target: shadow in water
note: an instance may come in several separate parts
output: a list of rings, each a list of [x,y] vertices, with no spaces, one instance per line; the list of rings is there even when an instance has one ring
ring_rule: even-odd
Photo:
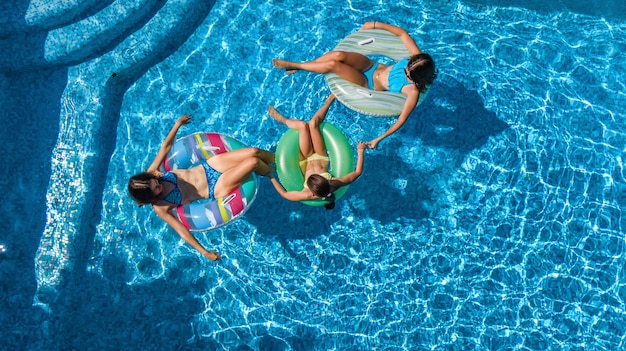
[[[357,217],[364,218],[368,217],[377,220],[383,225],[396,222],[403,217],[417,220],[429,217],[429,211],[425,204],[431,200],[432,191],[428,174],[415,171],[414,166],[397,157],[393,157],[381,154],[366,155],[365,173],[354,183],[346,194],[346,198],[354,213]],[[351,196],[357,196],[364,200],[364,204],[353,202]],[[402,182],[402,187],[397,185]]]
[[[475,149],[482,147],[490,137],[499,134],[509,127],[506,123],[498,119],[494,112],[485,109],[482,99],[476,91],[468,90],[457,81],[448,81],[433,85],[428,97],[413,113],[403,127],[403,131],[420,139],[427,145],[445,148],[456,151],[457,156],[455,160],[456,165],[463,160],[465,155]]]
[[[165,277],[136,284],[127,284],[127,262],[112,255],[103,259],[102,272],[85,273],[80,280],[71,280],[65,288],[69,293],[61,295],[58,300],[50,304],[50,309],[55,312],[48,329],[55,331],[54,335],[50,335],[48,349],[61,350],[83,350],[88,344],[90,349],[105,350],[121,350],[130,349],[153,350],[216,350],[219,344],[211,338],[198,335],[190,320],[195,315],[203,312],[206,307],[204,301],[199,296],[205,295],[207,287],[218,285],[213,275],[198,277],[197,272],[201,270],[204,263],[199,258],[188,256],[169,261]],[[144,262],[137,268],[147,277],[159,275],[161,271],[161,263],[156,261]],[[179,290],[184,285],[184,291]]]
[[[138,272],[149,279],[135,284],[129,284],[133,279],[129,274],[127,261],[113,255],[103,259],[101,272],[90,272],[83,275],[80,281],[74,280],[66,286],[68,292],[49,305],[54,314],[45,330],[54,334],[48,336],[46,350],[109,350],[155,350],[206,351],[223,350],[223,340],[217,340],[209,335],[215,330],[198,329],[194,318],[212,318],[211,313],[207,314],[207,302],[203,298],[210,290],[217,300],[212,303],[221,303],[220,294],[231,295],[220,284],[216,275],[197,275],[206,265],[205,258],[197,256],[178,257],[167,261],[167,269],[159,279],[149,278],[159,276],[163,273],[162,263],[148,258],[143,261],[136,267]],[[261,338],[256,349],[264,351],[287,349],[284,341],[266,335]],[[311,350],[315,336],[310,333],[291,338],[289,342],[294,350]],[[234,350],[253,350],[249,344],[254,342],[249,331],[242,331],[239,341],[225,340],[230,343],[240,343]],[[34,349],[25,342],[20,349]],[[239,334],[235,329],[232,333]],[[66,325],[71,321],[71,326]]]
[[[42,311],[32,305],[37,285],[34,274],[35,257],[46,222],[46,192],[50,179],[52,151],[59,133],[59,121],[61,97],[67,84],[67,68],[30,68],[18,70],[0,63],[0,126],[1,153],[3,157],[3,173],[0,177],[0,187],[4,193],[0,215],[0,244],[5,245],[6,251],[0,255],[0,296],[3,306],[0,323],[7,326],[19,326],[19,328],[2,328],[2,344],[6,347],[13,345],[18,349],[33,335],[39,334]],[[43,58],[43,49],[47,33],[42,31],[26,33],[27,27],[22,16],[28,7],[29,1],[14,1],[0,5],[0,20],[3,28],[0,37],[0,48],[5,59],[20,61],[24,52],[31,57]],[[10,30],[21,31],[17,34]],[[24,51],[16,50],[22,47]]]
[[[283,199],[275,190],[272,185],[267,179],[263,178],[260,182],[258,193],[254,203],[250,209],[245,215],[246,220],[257,228],[258,232],[264,237],[273,240],[277,240],[291,257],[300,257],[290,249],[289,241],[299,239],[310,239],[328,233],[332,224],[341,218],[340,209],[327,210],[322,206],[317,207],[305,205],[298,202],[294,202]],[[338,201],[343,201],[343,198]]]

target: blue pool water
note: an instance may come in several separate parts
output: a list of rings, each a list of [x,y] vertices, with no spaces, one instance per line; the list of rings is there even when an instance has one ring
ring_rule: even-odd
[[[622,3],[591,4],[575,1],[554,3],[476,0],[423,2],[326,1],[302,6],[297,1],[243,2],[184,0],[120,2],[108,1],[70,1],[52,6],[41,0],[7,5],[2,20],[2,81],[0,100],[4,108],[2,138],[11,171],[0,178],[7,191],[3,205],[0,269],[2,289],[2,349],[21,350],[617,350],[626,348],[626,268],[625,263],[626,139],[624,125],[626,70],[626,10]],[[197,235],[202,244],[225,255],[221,262],[209,262],[187,245],[148,208],[137,208],[125,193],[127,177],[147,167],[172,124],[180,114],[191,113],[194,121],[179,132],[212,131],[228,134],[248,144],[273,150],[284,129],[265,114],[270,103],[289,116],[310,118],[329,92],[322,77],[302,72],[288,76],[271,66],[272,57],[306,60],[323,53],[367,20],[386,21],[405,27],[438,64],[439,77],[425,102],[417,108],[402,129],[366,155],[365,172],[331,212],[281,200],[265,178],[254,204],[244,217],[226,227]],[[327,119],[344,130],[353,144],[379,136],[394,120],[360,115],[335,102]]]

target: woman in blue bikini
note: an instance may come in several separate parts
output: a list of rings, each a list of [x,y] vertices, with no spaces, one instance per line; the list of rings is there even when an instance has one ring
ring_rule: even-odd
[[[300,165],[305,181],[302,191],[286,191],[277,179],[270,175],[271,181],[277,191],[283,198],[293,201],[313,200],[320,198],[331,202],[325,205],[327,210],[334,208],[334,191],[355,181],[362,173],[364,160],[363,159],[365,144],[361,141],[357,147],[358,156],[356,170],[340,178],[335,178],[328,172],[329,160],[324,140],[319,127],[324,120],[331,104],[335,100],[335,96],[331,94],[327,99],[324,104],[311,119],[308,123],[301,120],[287,118],[278,112],[274,107],[270,106],[267,113],[278,122],[299,131]]]
[[[189,123],[191,116],[183,115],[177,121],[168,134],[155,158],[146,171],[130,178],[128,185],[129,194],[136,202],[140,206],[151,204],[156,214],[168,224],[188,243],[206,257],[212,260],[221,259],[220,253],[206,250],[186,227],[173,215],[172,210],[178,206],[187,204],[200,199],[213,199],[225,196],[231,191],[241,185],[249,176],[253,172],[263,176],[268,176],[271,172],[270,163],[274,163],[274,154],[270,152],[256,148],[244,148],[213,156],[201,165],[188,169],[181,169],[170,172],[160,172],[158,169],[171,149],[178,130],[183,125]]]
[[[380,29],[388,31],[398,36],[406,46],[411,56],[396,63],[388,66],[377,62],[359,53],[340,51],[331,51],[316,59],[306,62],[294,62],[277,59],[273,59],[273,65],[277,68],[285,69],[289,75],[297,70],[303,70],[318,73],[326,73],[333,72],[342,78],[351,82],[373,90],[397,92],[406,95],[406,102],[396,122],[380,136],[366,143],[369,148],[376,148],[379,142],[399,129],[406,121],[408,117],[418,103],[420,95],[424,93],[433,82],[437,75],[435,64],[431,56],[422,52],[413,39],[404,29],[393,25],[379,22],[366,22],[360,30],[373,29]]]

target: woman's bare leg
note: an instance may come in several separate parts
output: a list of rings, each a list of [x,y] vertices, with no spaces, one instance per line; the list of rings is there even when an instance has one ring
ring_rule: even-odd
[[[250,159],[260,162],[258,171],[257,173],[261,175],[268,173],[270,169],[267,164],[274,163],[274,153],[256,148],[243,148],[214,156],[208,159],[207,162],[212,168],[223,174],[234,168],[238,167],[242,163]]]
[[[359,53],[342,51],[331,51],[313,60],[305,62],[296,62],[279,59],[273,59],[272,63],[276,68],[287,69],[301,69],[318,73],[329,73],[327,72],[318,72],[321,70],[322,64],[334,61],[341,62],[354,68],[360,71],[367,70],[371,65],[373,61],[367,57]],[[308,69],[312,67],[314,69]]]
[[[271,172],[271,168],[259,158],[248,158],[236,165],[238,166],[233,167],[222,173],[216,182],[213,189],[215,198],[219,198],[225,196],[234,189],[238,187],[249,177],[252,172],[254,172],[260,175],[266,175]]]
[[[320,57],[308,62],[295,62],[278,59],[273,59],[273,65],[277,68],[286,69],[290,74],[294,70],[303,70],[322,74],[332,72],[338,75],[342,78],[359,85],[367,84],[366,79],[363,75],[362,72],[370,68],[374,63],[374,61],[361,54],[357,53],[340,51],[332,51]]]

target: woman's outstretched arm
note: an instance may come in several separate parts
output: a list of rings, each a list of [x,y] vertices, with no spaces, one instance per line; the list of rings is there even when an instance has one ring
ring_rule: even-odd
[[[174,216],[169,208],[162,206],[154,206],[153,204],[153,209],[161,219],[162,219],[176,231],[182,239],[183,239],[190,245],[200,252],[202,255],[211,260],[217,260],[221,259],[221,255],[218,252],[206,250],[197,240],[191,232],[178,220]]]
[[[286,191],[277,179],[273,175],[269,175],[270,179],[274,187],[281,197],[291,201],[299,201],[316,199],[316,196],[312,194],[308,194],[302,191]]]
[[[189,115],[182,115],[176,122],[166,137],[161,146],[155,158],[147,170],[149,172],[157,171],[160,165],[162,164],[174,143],[176,136],[178,130],[181,126],[190,122],[191,116]]]
[[[419,90],[411,84],[403,88],[403,94],[406,90],[406,95],[407,97],[401,113],[395,123],[386,131],[378,137],[366,143],[369,148],[376,148],[379,142],[381,141],[401,128],[408,118],[416,106],[418,102],[419,98]]]
[[[342,177],[332,180],[334,188],[338,188],[342,186],[347,185],[355,181],[359,177],[360,177],[363,171],[364,159],[364,152],[367,145],[361,141],[360,141],[357,147],[357,163],[356,167],[354,171]]]
[[[393,25],[381,22],[375,21],[371,21],[365,23],[361,28],[361,30],[368,29],[380,29],[385,30],[399,37],[405,45],[409,51],[410,55],[414,55],[422,53],[422,52],[413,39],[406,30],[400,27]]]

